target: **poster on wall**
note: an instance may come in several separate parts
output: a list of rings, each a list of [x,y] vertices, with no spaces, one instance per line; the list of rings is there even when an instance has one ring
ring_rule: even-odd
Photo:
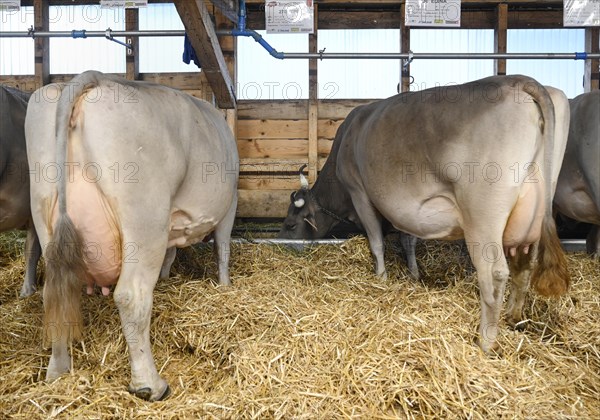
[[[19,11],[20,9],[21,1],[19,0],[0,0],[0,11]]]
[[[564,0],[563,26],[600,26],[600,0]]]
[[[265,0],[265,24],[267,33],[299,33],[312,34],[314,31],[314,20],[313,22],[314,11],[313,0]]]
[[[450,27],[460,27],[461,11],[461,0],[406,0],[405,13],[405,22],[406,26]]]
[[[147,7],[148,0],[101,0],[100,2],[101,8],[136,8]]]

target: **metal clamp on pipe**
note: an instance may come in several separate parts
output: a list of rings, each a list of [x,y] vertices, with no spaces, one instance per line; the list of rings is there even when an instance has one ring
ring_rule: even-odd
[[[414,56],[412,50],[409,50],[408,54],[408,58],[405,60],[403,60],[403,68],[405,69],[410,65],[414,58]]]
[[[32,39],[35,39],[35,30],[33,24],[28,30],[27,36],[31,36]]]
[[[105,38],[109,40],[119,44],[133,51],[133,45],[128,43],[124,42],[114,39],[113,35],[112,34],[112,30],[110,27],[106,29],[105,34]],[[130,53],[128,50],[128,54]]]
[[[585,52],[575,52],[575,60],[586,60],[588,58],[588,54]]]

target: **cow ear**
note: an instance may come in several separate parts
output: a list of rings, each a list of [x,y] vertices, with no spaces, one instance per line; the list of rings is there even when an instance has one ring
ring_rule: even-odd
[[[293,203],[295,201],[296,191],[293,191],[290,196],[290,201]]]

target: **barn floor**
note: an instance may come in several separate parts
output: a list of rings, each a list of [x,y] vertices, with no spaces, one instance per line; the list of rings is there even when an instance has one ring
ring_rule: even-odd
[[[402,258],[389,245],[386,260],[390,280],[382,281],[371,274],[372,263],[365,238],[352,239],[341,247],[323,246],[301,254],[268,246],[234,245],[231,270],[234,286],[227,289],[212,285],[216,274],[211,252],[206,247],[180,250],[170,280],[159,283],[155,292],[152,328],[154,357],[161,372],[171,385],[172,395],[165,402],[147,403],[132,396],[125,390],[129,379],[127,352],[114,302],[99,295],[84,298],[84,316],[87,323],[83,341],[73,344],[74,370],[50,385],[42,381],[50,352],[42,343],[42,306],[40,292],[25,300],[18,297],[23,271],[22,236],[12,233],[0,235],[0,417],[5,418],[287,418],[359,418],[364,419],[457,417],[464,418],[600,418],[600,263],[582,254],[570,254],[569,261],[573,282],[569,295],[555,301],[532,297],[526,304],[527,331],[515,332],[502,324],[500,338],[503,357],[485,357],[473,343],[479,316],[478,290],[470,263],[457,243],[419,242],[418,255],[423,281],[410,280]]]

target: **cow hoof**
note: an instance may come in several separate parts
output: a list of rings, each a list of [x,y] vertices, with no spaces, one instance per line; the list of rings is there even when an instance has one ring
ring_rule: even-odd
[[[523,320],[520,318],[518,318],[507,316],[506,321],[509,326],[513,329],[517,331],[524,331],[526,328],[527,324],[527,320]]]
[[[219,279],[219,284],[217,284],[221,287],[230,287],[232,284],[229,278],[221,278],[223,279]]]
[[[481,339],[477,338],[475,340],[475,344],[479,347],[480,347],[484,354],[489,357],[502,357],[503,353],[499,346],[497,342],[491,343],[493,344],[486,343],[482,345]]]
[[[521,332],[525,330],[527,326],[527,320],[520,320],[522,321],[508,323],[514,330]]]
[[[36,292],[36,288],[33,286],[26,286],[24,284],[20,292],[20,298],[24,298],[28,297],[32,295]]]
[[[128,391],[132,394],[141,399],[148,401],[161,401],[169,397],[171,393],[170,387],[167,385],[163,392],[158,396],[154,396],[151,388],[147,387],[142,388],[135,390],[129,387]]]

